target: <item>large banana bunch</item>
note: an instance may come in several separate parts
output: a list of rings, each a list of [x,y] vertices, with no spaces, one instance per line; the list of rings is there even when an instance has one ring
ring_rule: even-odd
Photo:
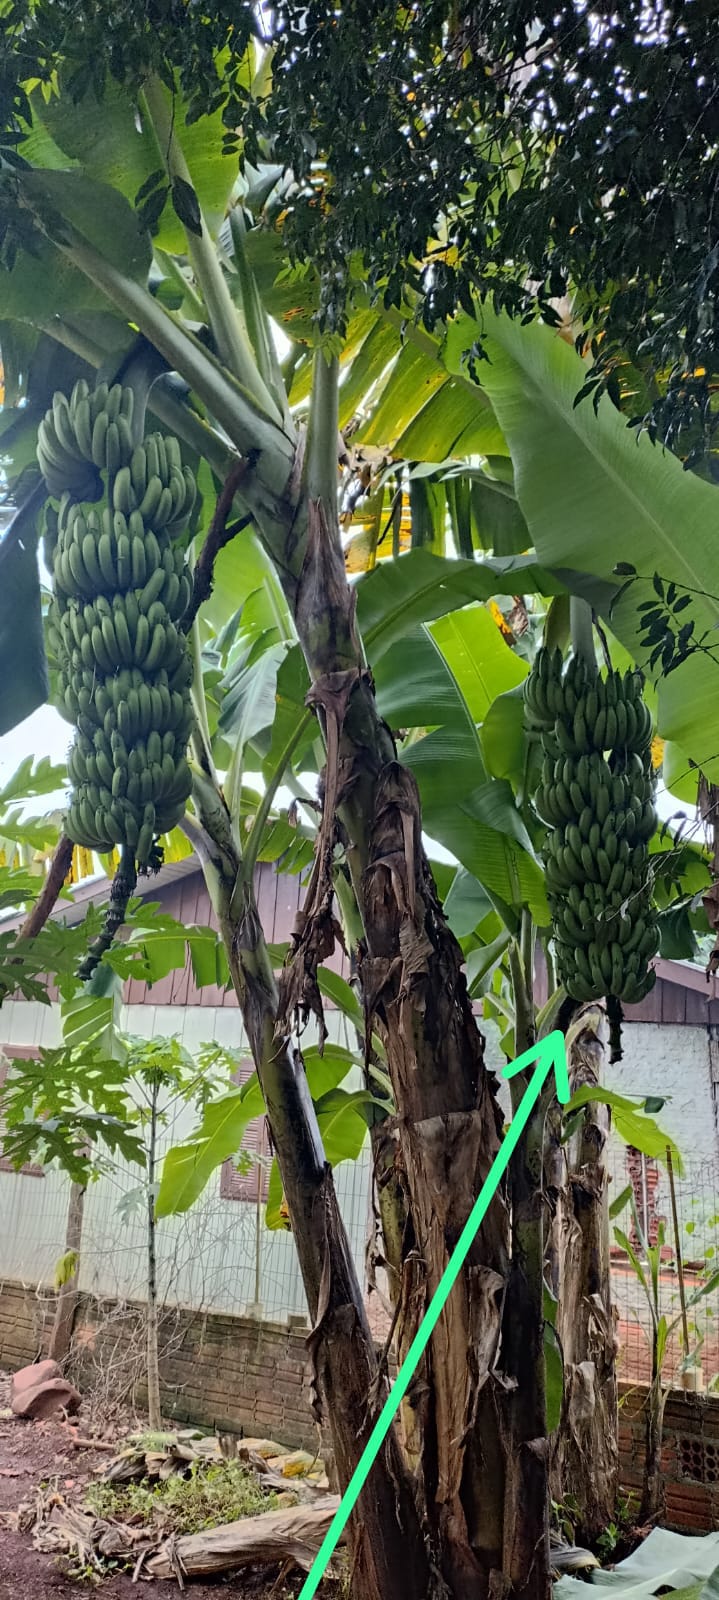
[[[544,857],[559,976],[570,995],[581,1002],[609,995],[627,1003],[638,1003],[652,988],[656,976],[647,964],[658,949],[657,917],[652,901],[647,844],[655,829],[654,782],[650,753],[652,718],[642,698],[642,680],[637,672],[599,674],[573,655],[563,676],[561,652],[541,649],[525,686],[526,721],[540,737],[545,761],[534,807],[548,827]]]
[[[54,580],[48,632],[59,670],[63,714],[77,729],[68,764],[73,790],[65,827],[74,843],[105,853],[120,845],[141,869],[149,865],[156,836],[173,827],[184,812],[192,781],[185,753],[192,725],[189,689],[192,671],[181,621],[190,601],[191,584],[177,536],[185,529],[195,498],[194,476],[182,464],[177,440],[157,433],[133,444],[133,391],[128,387],[100,385],[93,391],[79,381],[69,399],[57,393],[38,433],[38,458],[50,493],[59,501],[59,510],[48,510],[45,554]]]

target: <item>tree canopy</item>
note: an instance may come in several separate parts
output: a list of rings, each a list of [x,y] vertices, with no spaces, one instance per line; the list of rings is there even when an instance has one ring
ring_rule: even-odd
[[[698,0],[675,7],[632,0],[618,8],[604,0],[589,9],[570,0],[560,4],[427,0],[402,6],[395,0],[345,0],[345,4],[197,5],[175,0],[85,7],[80,26],[73,0],[15,0],[4,9],[0,70],[0,101],[6,109],[0,143],[3,165],[18,166],[32,118],[28,89],[37,80],[50,89],[59,69],[70,92],[85,92],[89,79],[100,96],[109,75],[138,93],[149,71],[180,89],[189,121],[211,111],[221,116],[227,150],[243,147],[245,159],[271,158],[291,175],[284,229],[293,259],[313,262],[323,275],[318,321],[327,333],[345,325],[353,284],[362,283],[431,329],[478,296],[517,315],[557,320],[556,300],[571,291],[595,362],[587,387],[606,389],[649,426],[695,461],[716,427],[712,380],[717,368],[719,243],[716,215],[716,150],[719,133],[716,10]],[[246,50],[253,35],[268,44],[272,75],[254,79],[247,71]],[[136,202],[152,222],[159,201],[151,186]],[[5,255],[15,247],[18,218],[3,220]],[[188,198],[176,184],[175,204],[187,211]],[[626,370],[627,358],[644,372],[646,382]],[[468,360],[483,351],[481,336]]]

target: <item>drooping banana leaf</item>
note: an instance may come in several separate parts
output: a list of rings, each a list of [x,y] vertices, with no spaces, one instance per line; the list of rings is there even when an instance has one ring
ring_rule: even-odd
[[[49,689],[48,673],[44,642],[38,563],[36,520],[45,487],[37,483],[15,514],[0,541],[0,697],[0,736],[4,735],[26,718],[47,700]]]
[[[370,663],[374,664],[391,645],[421,623],[440,617],[474,600],[491,598],[493,594],[538,591],[547,594],[563,588],[563,584],[532,559],[520,556],[481,562],[440,557],[425,549],[416,549],[394,561],[383,562],[359,580],[357,586],[357,616]]]
[[[489,893],[515,909],[527,904],[539,926],[549,921],[542,869],[508,781],[491,777],[485,764],[478,727],[450,659],[456,641],[448,634],[447,657],[427,626],[399,640],[386,655],[391,657],[392,673],[379,676],[380,705],[384,712],[423,728],[432,722],[437,724],[421,737],[407,742],[401,750],[401,759],[413,772],[420,790],[424,825],[430,837],[446,848]],[[521,668],[492,622],[499,648],[505,652],[512,669]],[[480,705],[481,685],[472,682],[479,712],[483,714],[487,704]],[[462,674],[465,660],[454,651],[457,670]],[[412,704],[412,677],[419,700]],[[479,651],[483,627],[477,629]]]
[[[619,1600],[650,1600],[662,1590],[684,1592],[696,1584],[696,1597],[704,1591],[707,1600],[712,1592],[712,1579],[719,1561],[719,1532],[702,1535],[681,1534],[662,1528],[655,1528],[630,1556],[615,1565],[611,1571],[595,1571],[590,1580],[593,1588],[605,1592],[609,1591]],[[554,1586],[555,1600],[579,1600],[587,1594],[586,1580],[564,1576]]]

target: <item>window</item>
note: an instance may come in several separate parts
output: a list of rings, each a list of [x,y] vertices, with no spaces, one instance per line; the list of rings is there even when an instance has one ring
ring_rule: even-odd
[[[13,1058],[21,1058],[26,1059],[37,1057],[37,1051],[34,1046],[0,1045],[0,1090],[4,1082]],[[0,1172],[9,1172],[17,1176],[23,1175],[42,1178],[46,1175],[41,1164],[28,1163],[18,1169],[6,1156],[0,1154]]]
[[[248,1125],[242,1141],[242,1150],[253,1157],[251,1169],[245,1173],[238,1171],[232,1159],[225,1161],[221,1169],[220,1192],[221,1198],[233,1201],[267,1202],[269,1187],[269,1159],[271,1152],[267,1119],[262,1115]],[[233,1081],[240,1086],[254,1073],[254,1061],[247,1060],[242,1062],[233,1076]]]

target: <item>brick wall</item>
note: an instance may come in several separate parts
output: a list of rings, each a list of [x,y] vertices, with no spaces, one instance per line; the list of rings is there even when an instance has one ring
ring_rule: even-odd
[[[34,1289],[13,1281],[0,1280],[0,1365],[9,1370],[13,1370],[33,1360],[42,1353],[45,1340],[45,1302],[37,1298]]]
[[[315,1447],[317,1434],[310,1407],[308,1358],[305,1341],[308,1330],[214,1313],[208,1314],[171,1309],[161,1327],[161,1372],[163,1411],[168,1417],[253,1436],[271,1436],[292,1447]],[[118,1316],[118,1308],[81,1295],[75,1326],[71,1364],[80,1386],[91,1381],[93,1372],[115,1362],[123,1381],[132,1364],[124,1361],[120,1345],[133,1343],[141,1365],[140,1307],[128,1302]],[[52,1297],[46,1289],[39,1299],[34,1289],[8,1280],[0,1282],[0,1365],[12,1370],[34,1359],[45,1350],[52,1312]],[[142,1405],[142,1388],[138,1387],[137,1402]]]
[[[230,1431],[241,1429],[246,1436],[268,1436],[291,1446],[315,1446],[318,1438],[310,1407],[308,1360],[304,1333],[279,1325],[215,1314],[199,1317],[186,1312],[173,1339],[173,1352],[162,1362],[163,1408],[168,1415]]]
[[[666,1499],[665,1525],[679,1531],[707,1532],[719,1527],[719,1399],[712,1395],[693,1394],[675,1390],[670,1393],[665,1407],[663,1458]],[[644,1441],[646,1390],[637,1386],[622,1385],[620,1403],[620,1468],[622,1483],[626,1490],[640,1491]]]
[[[180,1311],[171,1313],[164,1332],[168,1351],[162,1361],[163,1409],[168,1417],[229,1431],[242,1430],[246,1436],[268,1435],[289,1446],[314,1448],[318,1439],[310,1408],[306,1331],[225,1315]],[[719,1397],[673,1391],[666,1402],[664,1435],[667,1525],[679,1530],[703,1532],[719,1527]],[[0,1365],[14,1370],[43,1352],[52,1306],[47,1290],[38,1298],[34,1289],[8,1280],[0,1283]],[[88,1381],[93,1363],[103,1364],[103,1339],[118,1360],[118,1336],[137,1342],[140,1306],[128,1305],[120,1318],[115,1307],[109,1318],[90,1297],[81,1297],[75,1332],[73,1363],[82,1387],[83,1368]],[[622,1482],[627,1491],[640,1490],[646,1389],[622,1384],[620,1411],[620,1453]]]

